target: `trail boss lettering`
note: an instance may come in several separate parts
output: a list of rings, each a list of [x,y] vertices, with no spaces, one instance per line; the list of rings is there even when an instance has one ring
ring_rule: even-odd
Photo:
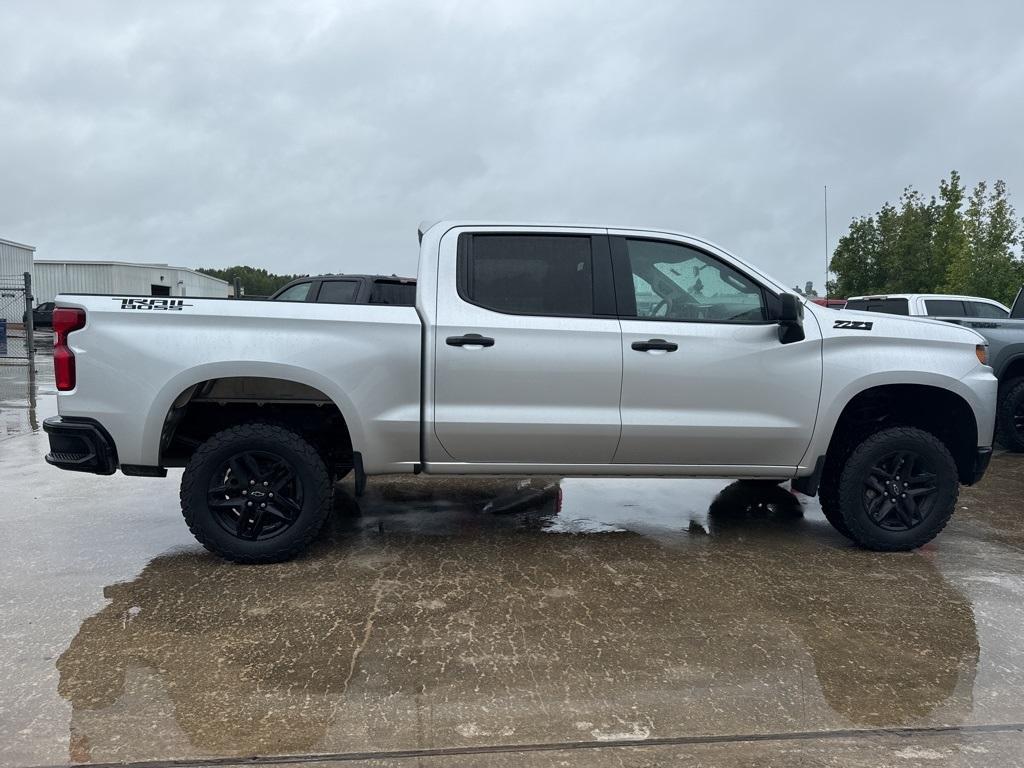
[[[183,307],[193,305],[184,303],[183,299],[151,298],[117,298],[113,300],[121,302],[120,310],[146,310],[169,311],[181,311]]]

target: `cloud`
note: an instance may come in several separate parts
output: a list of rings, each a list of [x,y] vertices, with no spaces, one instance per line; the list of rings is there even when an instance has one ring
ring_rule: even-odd
[[[245,262],[280,272],[369,271],[415,273],[417,222],[442,217],[619,223],[684,229],[709,237],[791,284],[823,278],[822,186],[829,184],[833,242],[852,216],[873,211],[909,183],[929,191],[951,167],[968,179],[1005,177],[1012,191],[1024,190],[1024,161],[1018,151],[1024,54],[1018,40],[1024,9],[1015,4],[863,3],[845,7],[811,3],[538,2],[459,2],[7,3],[0,23],[6,50],[0,77],[0,236],[38,245],[40,258],[104,258],[222,266]]]

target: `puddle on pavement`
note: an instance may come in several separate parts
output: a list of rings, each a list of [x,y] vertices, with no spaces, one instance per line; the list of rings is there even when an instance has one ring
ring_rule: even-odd
[[[34,373],[27,364],[0,360],[0,441],[40,430],[43,410],[47,416],[56,413],[55,397],[56,393],[51,358],[41,355],[36,360]],[[44,406],[40,409],[40,400],[49,401]]]
[[[979,645],[971,603],[925,556],[881,557],[842,545],[815,522],[802,519],[800,502],[782,488],[752,491],[728,482],[579,480],[514,482],[484,478],[441,482],[402,478],[373,484],[359,503],[344,492],[329,529],[306,559],[260,568],[236,567],[196,551],[157,556],[136,578],[104,589],[109,605],[85,621],[57,662],[59,695],[71,705],[70,754],[75,761],[414,748],[429,745],[513,743],[962,722],[971,712]],[[498,503],[515,510],[506,514],[483,513]]]

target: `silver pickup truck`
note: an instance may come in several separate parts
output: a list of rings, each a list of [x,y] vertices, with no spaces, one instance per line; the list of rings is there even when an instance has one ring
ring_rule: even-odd
[[[54,317],[59,416],[46,421],[52,466],[95,473],[164,476],[167,467],[184,467],[180,496],[185,519],[200,543],[225,557],[242,562],[271,562],[295,556],[315,537],[331,507],[332,482],[353,471],[358,494],[370,475],[392,473],[724,477],[769,482],[791,481],[803,494],[819,493],[824,514],[839,531],[865,548],[903,551],[930,541],[954,512],[959,485],[977,482],[990,459],[997,390],[983,337],[950,323],[826,309],[786,292],[785,285],[702,238],[665,231],[447,221],[422,228],[415,306],[82,295],[60,295]]]

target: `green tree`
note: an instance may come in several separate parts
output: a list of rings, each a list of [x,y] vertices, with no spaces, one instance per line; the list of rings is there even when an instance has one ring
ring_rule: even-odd
[[[829,266],[836,277],[829,285],[829,293],[846,296],[873,293],[958,293],[988,297],[1005,302],[1012,300],[1024,278],[1024,265],[1019,249],[1020,242],[1018,221],[1004,182],[999,179],[990,190],[985,182],[977,183],[964,207],[966,189],[956,171],[952,171],[947,179],[940,181],[938,195],[927,199],[911,187],[905,188],[896,205],[886,202],[875,215],[854,218],[849,229],[840,239]]]
[[[271,273],[264,269],[247,266],[236,266],[222,269],[212,268],[198,268],[197,271],[232,283],[236,277],[240,279],[244,294],[248,296],[268,296],[290,281],[302,275],[279,275]]]

